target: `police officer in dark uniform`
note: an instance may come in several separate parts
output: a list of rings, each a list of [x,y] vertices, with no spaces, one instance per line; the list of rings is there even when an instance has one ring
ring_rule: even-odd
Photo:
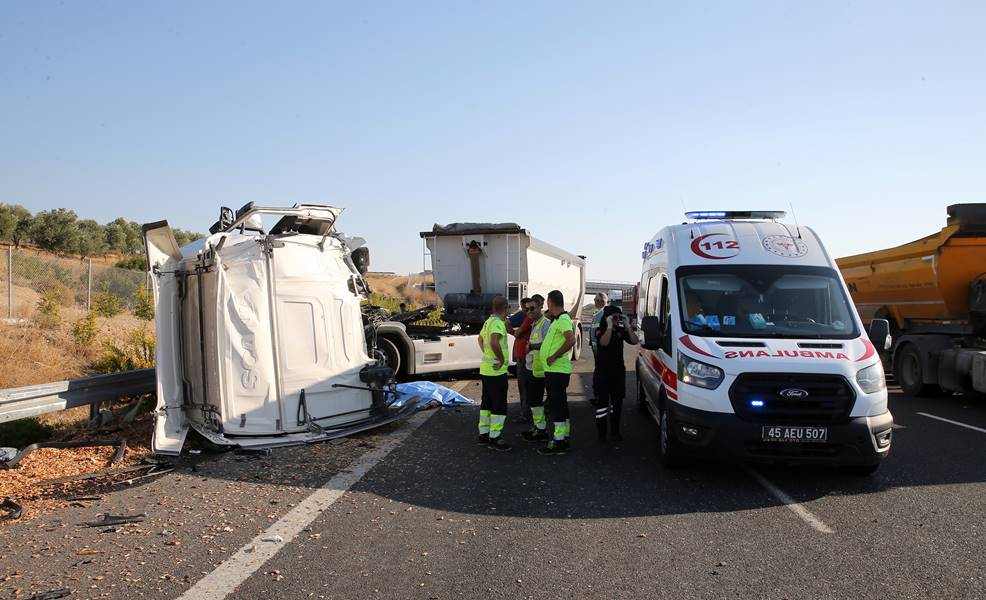
[[[639,343],[639,339],[619,307],[608,306],[603,309],[603,313],[597,333],[597,346],[594,380],[597,384],[595,404],[595,419],[600,442],[605,443],[609,436],[615,441],[621,441],[620,426],[620,418],[626,390],[626,370],[623,356],[625,343],[635,344]]]

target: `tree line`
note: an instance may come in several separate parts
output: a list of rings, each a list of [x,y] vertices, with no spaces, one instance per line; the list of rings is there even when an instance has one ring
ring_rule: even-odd
[[[143,238],[140,224],[121,218],[103,225],[92,219],[79,219],[74,211],[62,208],[43,211],[33,215],[22,205],[0,204],[0,240],[11,243],[18,248],[23,244],[32,244],[42,249],[57,253],[78,255],[82,257],[100,256],[109,253],[128,255],[140,255],[144,253]],[[203,237],[203,234],[173,228],[177,243],[181,246]]]

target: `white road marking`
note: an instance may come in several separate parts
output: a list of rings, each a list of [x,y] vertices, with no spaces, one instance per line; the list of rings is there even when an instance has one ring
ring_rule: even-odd
[[[227,559],[182,595],[179,600],[218,600],[228,596],[279,551],[294,539],[322,513],[326,510],[375,466],[395,449],[438,410],[429,410],[418,413],[406,421],[403,427],[389,436],[376,448],[366,453],[354,464],[340,472]],[[459,392],[469,385],[471,381],[459,381],[447,387]]]
[[[960,422],[941,417],[934,415],[922,412],[917,412],[916,414],[929,418],[948,423],[965,428],[983,433],[986,433],[986,429],[970,425]]]
[[[783,491],[750,466],[745,466],[746,471],[783,504],[802,520],[818,532],[826,534],[832,534],[836,532],[800,503],[789,496]]]

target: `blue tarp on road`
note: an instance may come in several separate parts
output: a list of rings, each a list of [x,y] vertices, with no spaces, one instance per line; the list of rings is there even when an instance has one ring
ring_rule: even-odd
[[[474,401],[447,387],[428,381],[420,381],[397,384],[396,388],[399,394],[396,399],[391,405],[399,407],[415,397],[419,398],[417,409],[419,410],[433,406],[451,406],[474,403]]]

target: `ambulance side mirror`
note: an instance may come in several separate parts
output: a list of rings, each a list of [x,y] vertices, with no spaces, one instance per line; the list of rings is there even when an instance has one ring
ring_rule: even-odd
[[[655,316],[644,316],[641,322],[641,330],[643,334],[643,338],[641,344],[644,349],[653,350],[661,349],[663,332],[660,319]]]
[[[879,352],[885,351],[890,349],[892,342],[889,323],[888,319],[873,319],[870,324],[868,334],[870,340]]]

